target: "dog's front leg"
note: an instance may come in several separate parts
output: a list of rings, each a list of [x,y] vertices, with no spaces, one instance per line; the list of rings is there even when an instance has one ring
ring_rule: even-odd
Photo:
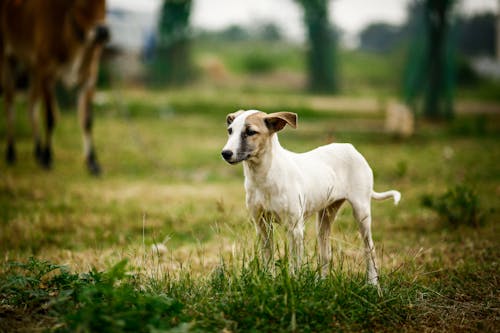
[[[297,273],[302,263],[302,259],[304,250],[304,246],[303,242],[304,238],[304,231],[305,227],[303,217],[291,217],[285,224],[287,229],[288,247],[288,254],[291,271],[294,273]]]
[[[252,211],[252,218],[255,225],[257,234],[260,240],[262,257],[264,263],[266,267],[271,267],[274,259],[274,251],[273,235],[272,216],[261,211]]]

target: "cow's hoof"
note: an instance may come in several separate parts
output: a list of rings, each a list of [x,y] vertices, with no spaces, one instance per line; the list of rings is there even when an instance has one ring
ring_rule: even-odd
[[[98,162],[94,152],[92,151],[87,158],[86,161],[87,168],[90,174],[94,176],[100,176],[102,171],[100,166]]]
[[[13,144],[9,144],[7,145],[6,154],[6,160],[7,164],[12,165],[15,163],[16,159],[16,154],[15,149]]]
[[[39,165],[43,165],[43,161],[44,157],[43,150],[41,145],[38,141],[36,144],[35,142],[34,152],[34,156],[36,161]]]
[[[87,162],[87,166],[89,173],[93,176],[100,176],[101,174],[101,168],[99,164],[97,162],[93,161],[94,162]]]
[[[40,164],[43,168],[48,170],[52,168],[52,152],[50,148],[51,147],[44,147],[46,148],[42,149],[42,154]]]

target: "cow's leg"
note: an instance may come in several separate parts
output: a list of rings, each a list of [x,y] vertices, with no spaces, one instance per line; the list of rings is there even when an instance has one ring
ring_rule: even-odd
[[[81,89],[78,99],[78,110],[80,122],[83,133],[83,142],[85,161],[89,172],[93,175],[100,175],[101,169],[97,159],[93,142],[92,135],[93,118],[92,101],[94,90],[94,84],[85,84]]]
[[[83,79],[78,98],[78,112],[83,134],[83,142],[85,161],[89,172],[94,175],[99,175],[101,171],[96,155],[92,137],[93,114],[92,103],[99,66],[99,62],[101,51],[101,47],[96,47],[87,51],[88,52],[89,61],[84,61],[85,65],[82,68],[80,75]]]
[[[4,107],[6,114],[6,153],[5,157],[8,164],[14,164],[16,158],[14,138],[15,118],[14,102],[15,92],[15,69],[16,63],[14,58],[10,57],[6,57],[2,64],[3,69],[2,78],[4,93]]]
[[[29,119],[31,124],[34,142],[34,156],[37,162],[41,165],[43,165],[44,156],[40,134],[39,125],[38,102],[41,87],[39,82],[36,77],[31,77],[31,83],[29,87],[28,107],[28,111]]]
[[[14,99],[14,91],[6,88],[4,92],[5,96],[4,97],[4,106],[6,114],[6,162],[9,164],[14,164],[16,160],[16,156],[14,138],[14,126],[15,128],[14,119],[14,107],[13,103]]]
[[[56,118],[56,101],[54,91],[54,81],[50,79],[46,79],[41,82],[42,87],[44,104],[45,126],[45,146],[42,150],[41,164],[45,169],[50,169],[52,165],[52,139],[53,131],[55,126]]]

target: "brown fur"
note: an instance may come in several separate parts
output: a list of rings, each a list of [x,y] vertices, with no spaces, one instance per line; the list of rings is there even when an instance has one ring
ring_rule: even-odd
[[[294,128],[298,127],[297,126],[297,114],[289,112],[275,112],[264,117],[264,120],[267,126],[272,132],[276,132],[281,130],[287,124]]]
[[[248,143],[252,145],[254,148],[253,156],[259,156],[265,148],[269,146],[266,141],[270,140],[272,134],[277,132],[284,128],[287,123],[295,129],[297,125],[297,115],[289,112],[278,112],[270,114],[267,114],[263,112],[259,112],[248,116],[245,122],[246,126],[257,132],[257,134],[247,138]]]
[[[266,125],[265,121],[266,113],[261,112],[250,115],[246,118],[245,122],[245,126],[257,132],[257,134],[250,136],[246,138],[247,144],[250,148],[252,152],[250,160],[261,155],[265,149],[269,146],[267,141],[269,141],[272,133]]]
[[[27,72],[29,81],[28,106],[35,143],[35,157],[45,167],[51,167],[51,136],[55,124],[56,106],[54,87],[56,81],[61,80],[69,86],[76,84],[80,86],[78,102],[78,109],[85,140],[88,147],[86,151],[87,166],[92,173],[97,174],[100,169],[95,158],[91,137],[91,126],[92,122],[91,103],[93,96],[102,46],[108,37],[108,29],[104,26],[105,14],[105,0],[3,0],[0,4],[0,72],[7,118],[7,161],[14,162],[13,106],[16,84],[20,72]],[[45,118],[46,136],[43,144],[38,132],[38,119],[36,109],[38,99],[42,99],[45,109]]]

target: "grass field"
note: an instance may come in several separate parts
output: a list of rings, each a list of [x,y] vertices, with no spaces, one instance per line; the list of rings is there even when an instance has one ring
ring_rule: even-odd
[[[315,108],[309,97],[249,94],[225,96],[181,91],[165,93],[127,90],[101,93],[97,99],[95,129],[96,147],[105,173],[98,179],[88,176],[83,167],[80,132],[74,113],[61,112],[54,138],[55,167],[49,172],[38,169],[32,157],[31,135],[21,102],[17,118],[18,164],[13,168],[0,161],[0,331],[37,331],[43,329],[72,332],[115,331],[183,332],[188,331],[478,331],[498,331],[500,314],[498,257],[500,174],[500,120],[499,115],[458,117],[451,125],[420,123],[418,135],[403,141],[384,133],[382,111],[352,112],[348,109]],[[274,270],[265,270],[255,255],[256,238],[244,205],[242,166],[229,166],[218,156],[226,138],[224,120],[227,113],[261,104],[262,100],[266,111],[290,110],[299,113],[298,130],[287,129],[279,136],[282,144],[293,151],[304,151],[329,142],[352,142],[367,159],[375,172],[375,188],[380,191],[395,188],[404,196],[398,208],[390,202],[373,202],[373,232],[381,274],[382,294],[365,284],[362,245],[349,207],[343,207],[332,232],[334,259],[329,277],[320,279],[316,267],[314,223],[308,223],[306,239],[307,262],[297,277],[287,274],[282,230],[277,230],[279,260]],[[480,226],[449,226],[433,211],[422,206],[423,195],[439,196],[459,184],[475,191],[483,221]],[[156,252],[151,246],[161,242],[166,248]],[[2,121],[0,135],[5,134]]]

